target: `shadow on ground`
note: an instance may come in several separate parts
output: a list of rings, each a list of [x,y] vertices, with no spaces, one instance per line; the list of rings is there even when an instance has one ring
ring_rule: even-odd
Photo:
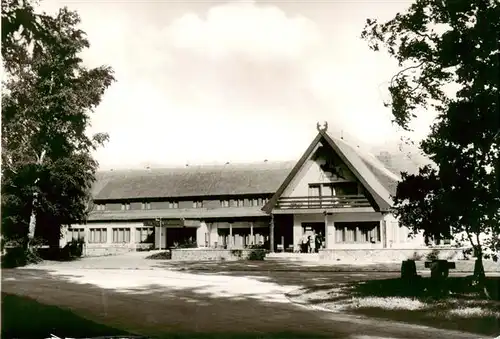
[[[161,338],[322,338],[351,338],[368,334],[381,337],[398,338],[443,338],[443,334],[425,330],[412,331],[407,326],[390,325],[376,321],[357,322],[352,320],[337,320],[329,313],[306,310],[290,303],[279,299],[274,291],[259,291],[256,284],[238,286],[239,292],[223,294],[220,290],[214,291],[210,282],[197,281],[197,286],[187,286],[179,281],[179,286],[172,285],[166,286],[160,282],[148,284],[146,279],[141,283],[126,282],[126,275],[101,271],[102,277],[82,277],[79,273],[74,275],[49,272],[49,271],[23,269],[3,273],[3,292],[31,298],[44,305],[56,305],[92,322],[133,334]],[[51,317],[45,320],[46,327],[53,330],[53,334],[58,335],[58,319]],[[115,281],[116,288],[101,288],[94,279],[104,282],[115,279],[124,279],[124,281]],[[20,326],[19,322],[10,322],[14,325],[2,326],[2,331],[15,331],[11,326]],[[140,277],[141,271],[130,271],[131,276]],[[26,318],[19,306],[16,312],[22,312],[14,316]],[[224,291],[224,280],[215,284]],[[202,280],[206,276],[202,275],[196,278]]]
[[[486,300],[477,287],[472,284],[472,277],[451,277],[439,284],[429,278],[421,278],[408,283],[401,279],[387,279],[356,282],[332,285],[314,286],[306,288],[300,291],[308,304],[321,306],[333,309],[341,309],[355,314],[435,327],[481,334],[486,335],[500,335],[500,277],[489,277],[486,283],[489,293],[493,300]]]

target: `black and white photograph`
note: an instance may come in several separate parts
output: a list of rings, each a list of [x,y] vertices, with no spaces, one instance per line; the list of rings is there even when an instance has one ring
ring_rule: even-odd
[[[4,339],[140,339],[500,339],[500,0],[1,0],[1,54],[2,58],[1,123],[1,335]]]

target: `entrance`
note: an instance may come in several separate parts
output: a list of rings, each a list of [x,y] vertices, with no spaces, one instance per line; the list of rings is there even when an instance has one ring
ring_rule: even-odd
[[[196,235],[197,227],[166,227],[166,232],[167,248],[182,246],[181,247],[187,246],[187,247],[191,246],[196,247]]]
[[[302,253],[317,253],[320,249],[325,248],[325,222],[313,222],[311,223],[302,223],[302,233],[303,235],[300,248]]]

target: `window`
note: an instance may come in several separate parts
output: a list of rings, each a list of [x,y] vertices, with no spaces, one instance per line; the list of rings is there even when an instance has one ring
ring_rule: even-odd
[[[178,208],[178,202],[176,201],[170,201],[169,204],[169,208]]]
[[[140,227],[136,228],[136,233],[135,242],[138,243],[154,243],[154,228],[152,227]]]
[[[121,210],[130,210],[130,204],[128,203],[122,203],[121,206]]]
[[[203,201],[193,201],[193,208],[202,208],[203,206]]]
[[[255,199],[250,199],[250,206],[259,206],[259,202],[257,198],[253,198]]]
[[[89,243],[106,243],[107,241],[107,229],[105,228],[91,228],[90,230]]]
[[[236,199],[234,200],[233,201],[233,206],[236,207],[243,207],[244,205],[244,199]]]
[[[358,184],[355,182],[340,182],[338,183],[334,183],[333,185],[334,195],[339,196],[354,195],[358,195]]]
[[[340,243],[375,243],[381,241],[380,224],[379,222],[339,222],[335,223],[336,235],[336,241]]]
[[[150,210],[151,208],[151,203],[149,202],[143,202],[141,208],[144,210]]]
[[[228,207],[230,206],[229,202],[230,204],[229,200],[222,200],[220,201],[221,207]]]
[[[105,204],[96,204],[96,210],[99,211],[104,211],[106,206]]]
[[[113,228],[113,243],[129,243],[130,241],[130,228]]]
[[[85,239],[84,232],[84,228],[71,228],[67,230],[69,231],[68,232],[71,237],[71,240]]]

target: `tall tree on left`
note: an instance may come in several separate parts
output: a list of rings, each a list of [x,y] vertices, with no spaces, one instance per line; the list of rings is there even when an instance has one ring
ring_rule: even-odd
[[[28,252],[32,252],[36,227],[47,232],[55,232],[60,236],[61,226],[84,221],[87,215],[90,190],[98,164],[93,158],[91,152],[108,140],[108,135],[101,133],[89,136],[90,115],[99,104],[105,91],[114,81],[112,67],[104,66],[90,69],[84,66],[79,54],[90,46],[85,33],[77,27],[81,20],[76,12],[63,8],[54,15],[36,12],[36,1],[3,0],[1,5],[2,13],[2,54],[4,73],[2,92],[2,237],[20,239]]]

